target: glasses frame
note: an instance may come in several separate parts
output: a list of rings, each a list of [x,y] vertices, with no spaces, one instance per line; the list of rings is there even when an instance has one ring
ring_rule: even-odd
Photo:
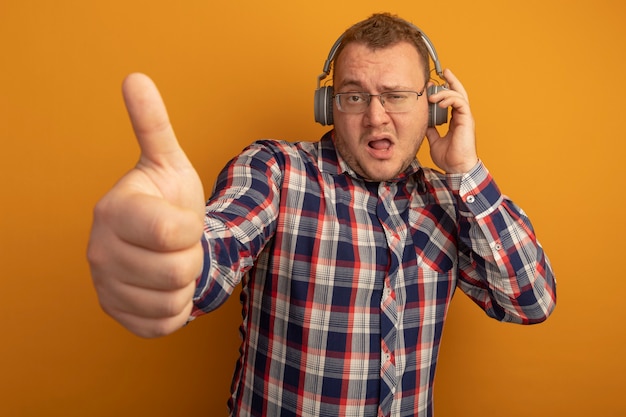
[[[369,107],[371,103],[373,97],[378,97],[381,104],[387,113],[404,113],[411,110],[397,111],[393,111],[388,110],[385,106],[385,96],[401,93],[411,93],[416,94],[416,98],[415,102],[417,102],[424,92],[425,88],[420,92],[409,90],[398,90],[388,91],[378,94],[373,94],[365,92],[361,92],[357,91],[336,93],[331,96],[335,99],[338,110],[344,113],[351,114],[360,114],[365,112]],[[340,98],[343,96],[348,96],[350,95],[360,95],[366,98],[366,105],[362,111],[353,112],[342,109]]]

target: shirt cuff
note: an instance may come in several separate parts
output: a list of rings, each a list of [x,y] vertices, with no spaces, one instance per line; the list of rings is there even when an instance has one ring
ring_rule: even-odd
[[[457,199],[460,214],[464,216],[472,216],[478,218],[486,216],[495,210],[502,202],[503,196],[488,170],[480,160],[468,173],[460,174],[446,174],[449,187]]]

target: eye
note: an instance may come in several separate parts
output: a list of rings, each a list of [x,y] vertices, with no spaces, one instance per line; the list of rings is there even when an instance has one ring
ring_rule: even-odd
[[[350,104],[357,104],[365,101],[364,97],[362,95],[358,94],[348,94],[346,98],[346,101]]]
[[[396,103],[400,103],[407,100],[409,96],[409,94],[404,92],[389,92],[384,94],[384,99],[389,102]]]

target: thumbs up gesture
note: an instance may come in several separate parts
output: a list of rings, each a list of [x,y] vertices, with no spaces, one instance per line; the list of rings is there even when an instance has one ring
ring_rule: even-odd
[[[94,286],[103,310],[132,332],[143,337],[155,337],[173,332],[185,323],[191,311],[195,282],[203,267],[203,252],[200,240],[203,232],[204,202],[203,188],[198,175],[178,143],[171,125],[163,102],[156,87],[149,78],[141,74],[130,74],[123,83],[124,99],[141,152],[137,165],[121,179],[96,205],[87,254]]]

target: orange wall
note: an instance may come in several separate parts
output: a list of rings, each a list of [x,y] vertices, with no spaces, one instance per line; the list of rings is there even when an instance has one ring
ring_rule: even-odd
[[[624,2],[616,0],[502,2],[454,0],[442,2],[344,0],[292,1],[69,1],[4,0],[0,6],[0,123],[1,152],[0,257],[2,276],[0,295],[0,416],[143,416],[222,415],[238,344],[238,298],[169,338],[145,341],[129,334],[100,311],[90,281],[85,251],[93,204],[133,164],[138,154],[120,95],[121,80],[132,70],[150,74],[160,87],[180,139],[209,189],[217,172],[230,156],[254,139],[267,137],[315,141],[324,129],[313,122],[312,100],[315,83],[332,42],[350,24],[385,6],[422,27],[437,47],[442,64],[452,68],[468,89],[476,118],[480,153],[502,188],[529,213],[558,274],[559,302],[554,316],[542,326],[526,327],[501,324],[488,319],[459,292],[455,298],[446,330],[436,386],[437,416],[625,416],[623,393],[626,358],[623,257],[625,136],[623,130],[626,62],[622,56],[626,38]]]

